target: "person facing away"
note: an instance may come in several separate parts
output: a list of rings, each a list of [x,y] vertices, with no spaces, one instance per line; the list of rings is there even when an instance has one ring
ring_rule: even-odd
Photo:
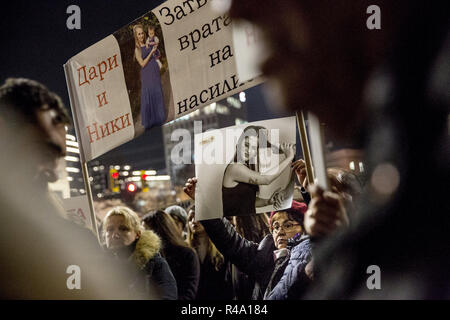
[[[194,221],[195,213],[195,206],[191,206],[188,211],[188,235],[187,239],[190,246],[195,249],[198,255],[200,263],[200,275],[199,286],[196,300],[231,300],[233,297],[233,291],[230,270],[230,266],[228,262],[215,246],[207,234],[201,223]]]
[[[170,215],[174,221],[179,230],[180,235],[185,239],[186,239],[187,235],[187,213],[185,209],[180,206],[176,205],[172,205],[172,206],[167,207],[164,211]]]
[[[148,213],[142,217],[142,223],[145,228],[154,232],[161,238],[162,244],[161,253],[168,263],[177,283],[178,295],[178,300],[195,300],[197,293],[200,274],[200,265],[196,251],[189,247],[182,237],[173,220],[169,214],[160,210]]]

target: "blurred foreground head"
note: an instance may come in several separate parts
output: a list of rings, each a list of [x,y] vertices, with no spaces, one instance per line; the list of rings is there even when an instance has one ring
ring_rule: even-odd
[[[0,227],[0,259],[2,266],[0,277],[0,298],[5,299],[137,299],[158,298],[158,294],[147,296],[127,290],[130,279],[130,269],[126,266],[119,266],[104,254],[92,232],[61,218],[61,208],[49,194],[46,184],[56,179],[56,162],[65,152],[65,126],[69,119],[59,98],[40,83],[26,79],[8,79],[0,88],[0,168],[2,176],[0,187],[1,222]],[[79,274],[79,282],[74,275]]]
[[[66,149],[65,126],[69,124],[70,120],[60,98],[40,83],[34,80],[19,78],[9,78],[0,88],[0,131],[6,143],[10,144],[10,152],[15,153],[16,157],[21,158],[25,156],[24,150],[33,156],[26,159],[28,170],[27,175],[44,186],[47,182],[54,182],[58,179],[57,172],[57,164],[59,159],[65,155]]]
[[[268,58],[263,64],[262,69],[271,86],[271,90],[278,94],[276,101],[281,101],[280,105],[289,110],[310,110],[317,114],[322,122],[326,123],[335,137],[344,138],[356,133],[364,116],[363,101],[364,88],[371,72],[384,58],[399,28],[404,24],[410,3],[402,0],[393,2],[382,0],[376,3],[381,8],[382,30],[369,30],[365,24],[370,14],[366,13],[367,8],[374,3],[365,0],[347,1],[325,1],[295,0],[273,1],[244,0],[232,2],[230,14],[233,18],[246,20],[256,25],[261,32],[268,51]]]

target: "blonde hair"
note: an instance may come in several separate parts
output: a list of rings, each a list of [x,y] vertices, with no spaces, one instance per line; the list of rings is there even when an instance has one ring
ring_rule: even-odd
[[[145,230],[144,229],[141,225],[139,216],[132,210],[126,207],[120,206],[119,206],[110,210],[106,215],[103,220],[103,234],[105,234],[106,230],[106,226],[108,219],[112,216],[121,216],[124,218],[124,222],[127,227],[133,230],[137,233],[141,233]]]
[[[140,28],[141,28],[144,33],[144,39],[143,43],[145,44],[145,43],[147,39],[147,35],[144,30],[144,28],[142,24],[138,24],[134,26],[133,27],[133,33],[135,41],[135,47],[139,49],[140,49],[140,44],[137,35],[137,29]]]

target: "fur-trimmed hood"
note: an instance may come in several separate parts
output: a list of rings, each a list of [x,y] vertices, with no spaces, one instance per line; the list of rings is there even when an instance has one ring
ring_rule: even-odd
[[[161,240],[157,234],[150,230],[146,230],[142,232],[142,233],[139,239],[137,240],[134,252],[130,258],[140,269],[144,269],[149,260],[155,257],[156,254],[158,254],[161,248]]]

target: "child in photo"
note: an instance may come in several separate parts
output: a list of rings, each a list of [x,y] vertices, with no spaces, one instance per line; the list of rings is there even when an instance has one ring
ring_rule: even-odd
[[[159,40],[157,36],[155,34],[155,26],[151,25],[148,28],[148,37],[146,42],[146,46],[147,48],[150,46],[157,48],[159,44]],[[158,65],[160,69],[162,68],[162,64],[160,60],[161,54],[159,50],[160,49],[156,49],[155,53],[154,51],[154,56]]]

